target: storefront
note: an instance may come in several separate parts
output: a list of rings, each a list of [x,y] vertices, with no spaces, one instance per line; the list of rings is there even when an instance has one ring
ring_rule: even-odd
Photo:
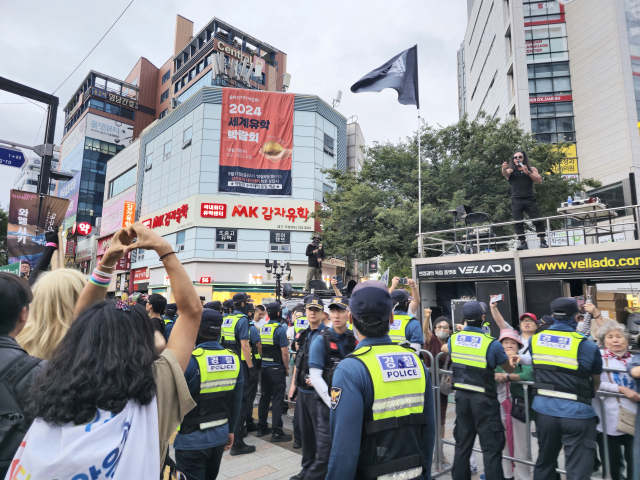
[[[600,295],[599,300],[597,292],[620,292],[620,295],[635,291],[640,285],[640,241],[632,241],[551,248],[547,250],[512,251],[496,253],[413,259],[413,274],[419,283],[422,307],[434,310],[433,318],[440,313],[458,322],[460,318],[456,307],[471,298],[490,304],[490,296],[504,294],[504,301],[499,303],[499,310],[505,319],[515,328],[520,314],[527,312],[533,313],[539,317],[550,314],[549,307],[551,301],[559,297],[586,297],[589,286],[594,300],[604,302],[602,306],[608,317],[627,324],[627,298],[622,296]],[[497,328],[489,311],[486,318],[492,323],[492,333],[497,334]]]

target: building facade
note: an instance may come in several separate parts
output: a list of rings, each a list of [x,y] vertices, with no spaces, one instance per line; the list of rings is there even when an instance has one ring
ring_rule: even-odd
[[[593,178],[602,181],[603,187],[590,192],[614,208],[636,202],[637,181],[635,171],[640,165],[640,137],[638,127],[638,113],[640,101],[640,2],[636,0],[582,0],[564,4],[558,1],[502,0],[468,0],[468,21],[464,40],[458,53],[459,114],[475,118],[480,111],[503,118],[515,118],[541,142],[552,143],[567,142],[571,144],[561,171],[566,177]]]
[[[12,189],[36,193],[37,191],[38,182],[42,161],[42,159],[38,157],[28,157],[25,162],[16,175]],[[57,171],[58,169],[59,158],[56,154],[52,160],[51,165],[52,170]],[[54,180],[50,180],[50,194],[55,196],[55,192],[58,182]]]
[[[265,260],[282,262],[291,266],[291,284],[302,285],[306,281],[307,261],[305,251],[313,233],[322,229],[310,215],[323,203],[324,195],[335,187],[322,168],[347,168],[347,130],[346,119],[317,96],[295,94],[293,113],[293,145],[291,171],[292,195],[275,197],[266,195],[227,193],[219,189],[219,176],[223,88],[203,87],[170,114],[145,131],[141,137],[137,186],[137,202],[138,218],[169,241],[201,293],[208,299],[224,296],[240,288],[253,292],[265,291],[265,296],[273,296],[273,279],[266,273]],[[170,292],[170,280],[155,252],[137,251],[131,265],[134,284],[148,284],[152,292]],[[345,265],[338,259],[327,259],[324,270],[327,277]]]

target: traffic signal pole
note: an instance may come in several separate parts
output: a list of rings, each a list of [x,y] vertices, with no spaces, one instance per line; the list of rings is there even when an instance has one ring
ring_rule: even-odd
[[[41,103],[48,104],[47,117],[47,123],[45,131],[44,154],[38,184],[38,192],[40,196],[40,209],[42,204],[43,195],[49,194],[49,188],[51,164],[53,157],[53,152],[56,122],[57,112],[59,104],[59,99],[55,96],[35,89],[0,76],[0,89]]]

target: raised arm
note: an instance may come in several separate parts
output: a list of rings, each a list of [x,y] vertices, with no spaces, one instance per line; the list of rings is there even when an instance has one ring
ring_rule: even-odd
[[[530,177],[534,182],[534,183],[541,184],[542,182],[542,178],[537,169],[534,167],[529,168],[525,165],[522,170],[522,171]]]
[[[334,292],[336,296],[342,296],[342,294],[337,287],[337,283],[338,283],[337,279],[333,278],[331,280],[331,284]]]
[[[505,179],[509,179],[510,176],[513,171],[512,169],[508,168],[508,162],[503,162],[502,167],[502,174]]]
[[[410,286],[412,299],[408,308],[413,312],[417,314],[420,303],[420,296],[419,289],[416,283],[413,279],[407,279],[407,285]]]
[[[490,305],[492,315],[497,325],[499,326],[500,330],[508,328],[504,319],[500,313],[497,307],[497,303],[495,302],[491,302]]]
[[[399,282],[399,276],[398,278],[397,276],[392,278],[392,283],[391,288],[390,286],[388,290],[390,294],[391,293],[396,289]]]

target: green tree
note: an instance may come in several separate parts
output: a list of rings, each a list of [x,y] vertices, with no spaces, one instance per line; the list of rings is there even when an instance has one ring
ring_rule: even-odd
[[[493,223],[512,221],[509,183],[501,176],[501,166],[515,150],[521,149],[527,152],[532,163],[543,176],[543,183],[534,187],[542,215],[554,215],[560,203],[575,192],[601,185],[595,180],[568,181],[553,171],[564,158],[563,145],[540,144],[514,120],[502,121],[482,113],[474,120],[465,119],[446,127],[424,126],[420,133],[422,155],[422,232],[452,229],[452,216],[446,212],[462,204],[471,205],[475,212],[488,213]],[[397,143],[376,143],[365,149],[365,159],[361,171],[356,173],[333,169],[325,171],[336,184],[335,190],[327,196],[327,209],[314,214],[322,219],[325,248],[333,255],[364,260],[380,255],[383,259],[381,269],[391,268],[392,275],[407,276],[410,272],[410,259],[417,256],[418,206],[418,146],[416,136]],[[513,227],[505,227],[498,235],[513,233]]]
[[[2,207],[0,204],[0,266],[4,266],[7,265],[8,256],[7,249],[7,240],[8,218],[8,212],[2,209]]]

